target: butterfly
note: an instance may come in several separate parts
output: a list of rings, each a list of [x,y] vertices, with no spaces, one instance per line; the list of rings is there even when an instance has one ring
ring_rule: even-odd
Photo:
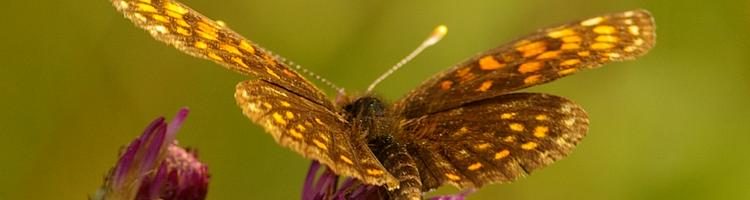
[[[548,94],[513,92],[521,89],[549,82],[585,69],[596,68],[608,62],[630,60],[645,54],[655,45],[655,28],[652,16],[646,10],[635,10],[592,17],[557,26],[542,29],[506,44],[478,54],[432,77],[397,101],[390,103],[369,94],[338,103],[332,102],[323,92],[277,57],[218,22],[210,19],[181,3],[171,0],[112,0],[114,6],[137,26],[146,30],[155,38],[191,55],[216,62],[231,70],[256,78],[237,84],[235,95],[237,104],[251,121],[261,126],[281,145],[289,148],[305,157],[319,161],[338,174],[353,177],[367,184],[385,186],[393,199],[420,199],[423,193],[447,184],[462,188],[477,188],[487,184],[509,182],[567,156],[586,134],[589,123],[587,114],[580,106],[568,99]]]

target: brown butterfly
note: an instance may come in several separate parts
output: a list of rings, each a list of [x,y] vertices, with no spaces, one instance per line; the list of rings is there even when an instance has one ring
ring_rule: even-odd
[[[339,174],[356,178],[367,184],[382,185],[390,189],[389,195],[396,199],[420,199],[423,193],[447,183],[462,188],[477,188],[489,183],[509,182],[566,156],[586,134],[589,118],[579,105],[562,97],[535,93],[510,93],[520,89],[540,84],[612,61],[628,60],[644,54],[653,47],[655,39],[654,24],[651,15],[646,10],[636,10],[599,16],[540,30],[504,45],[484,52],[436,75],[392,104],[368,95],[337,105],[328,99],[323,92],[274,56],[220,23],[212,20],[178,2],[170,0],[112,0],[117,9],[138,26],[148,31],[156,38],[194,56],[214,61],[234,71],[257,78],[237,84],[235,97],[244,114],[267,130],[279,144],[292,149],[307,158],[318,160]]]

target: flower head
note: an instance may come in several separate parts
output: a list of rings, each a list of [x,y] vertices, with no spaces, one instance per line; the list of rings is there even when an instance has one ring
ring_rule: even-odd
[[[338,186],[339,178],[333,171],[314,160],[310,167],[304,183],[302,195],[302,200],[366,200],[389,199],[388,190],[384,187],[365,184],[353,178],[346,178],[340,186]],[[469,194],[474,192],[473,188],[457,194],[451,195],[436,196],[428,199],[432,200],[464,200]],[[315,178],[321,166],[325,168],[319,176],[316,181]]]
[[[188,109],[181,109],[171,123],[167,124],[163,117],[158,118],[149,125],[141,136],[130,143],[121,155],[117,163],[105,180],[104,186],[97,193],[93,199],[127,199],[148,200],[157,199],[170,200],[174,199],[187,200],[200,200],[205,199],[209,180],[209,176],[206,165],[197,160],[197,154],[194,150],[184,149],[178,146],[175,136],[188,113]]]

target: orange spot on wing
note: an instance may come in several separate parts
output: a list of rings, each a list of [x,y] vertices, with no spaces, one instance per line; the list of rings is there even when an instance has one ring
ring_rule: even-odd
[[[538,148],[538,144],[534,142],[528,142],[521,145],[521,147],[522,149],[527,150],[531,150],[536,148],[537,146]]]
[[[157,12],[157,9],[151,5],[143,3],[139,3],[137,4],[136,5],[138,10],[141,11],[146,12],[150,12],[154,13]]]
[[[547,133],[549,130],[549,128],[545,126],[536,126],[534,130],[534,136],[540,138],[546,137]]]
[[[633,35],[640,35],[640,29],[639,27],[635,25],[632,25],[628,27],[628,31]]]
[[[517,113],[504,113],[502,114],[501,115],[501,119],[509,119],[513,118],[516,114]]]
[[[504,143],[505,142],[511,143],[516,141],[516,137],[512,135],[508,136],[504,138],[503,139]]]
[[[272,66],[277,64],[275,60],[276,59],[268,55],[265,54],[262,56],[264,60],[267,64],[272,65]]]
[[[154,20],[166,23],[169,23],[170,21],[167,17],[157,14],[152,14],[152,17]]]
[[[616,31],[615,27],[607,25],[599,25],[601,26],[596,26],[593,30],[593,32],[600,34],[612,34],[616,32]]]
[[[575,68],[568,68],[570,69],[565,69],[558,72],[559,75],[567,75],[575,72],[578,70]]]
[[[468,170],[473,170],[471,171],[476,170],[481,168],[484,166],[479,162],[477,162],[467,167]]]
[[[552,38],[558,38],[562,37],[576,34],[574,31],[568,28],[566,29],[564,29],[550,32],[546,35]]]
[[[214,53],[210,52],[206,55],[212,59],[219,61],[223,61],[224,59],[218,55]]]
[[[272,69],[266,67],[266,72],[271,75],[275,77],[276,78],[280,79],[280,75],[279,77]]]
[[[175,3],[171,2],[167,2],[164,6],[167,10],[172,11],[179,14],[183,15],[189,12],[188,11],[186,8],[185,8]]]
[[[445,176],[451,180],[456,181],[460,180],[461,179],[458,175],[450,173],[445,173]]]
[[[549,59],[558,57],[561,52],[561,51],[557,50],[559,51],[550,51],[543,53],[536,57],[536,59]]]
[[[497,159],[501,159],[508,156],[510,153],[511,152],[507,150],[504,150],[500,151],[496,153],[495,154],[494,159],[499,160]]]
[[[193,34],[190,31],[181,27],[177,26],[178,27],[175,27],[177,33],[178,33],[185,36],[190,36]]]
[[[570,59],[566,60],[560,63],[561,66],[569,66],[581,63],[581,60],[579,59]]]
[[[272,115],[273,119],[278,123],[284,125],[288,124],[287,123],[287,121],[283,119],[283,117],[278,113],[274,112]]]
[[[581,22],[580,25],[585,26],[591,26],[596,25],[604,21],[604,18],[602,17],[597,17],[589,19],[588,19]]]
[[[352,164],[354,164],[352,160],[347,157],[343,155],[340,155],[340,159],[347,163],[351,165]]]
[[[489,80],[484,82],[483,82],[479,88],[476,90],[483,92],[488,91],[486,90],[490,89],[493,84],[493,81]]]
[[[249,66],[241,59],[243,58],[237,57],[232,57],[231,60],[233,61],[244,68],[249,68]]]
[[[514,131],[522,131],[524,130],[524,126],[522,124],[516,123],[511,123],[510,125],[509,123],[509,128]]]
[[[534,61],[530,62],[524,63],[519,66],[518,71],[521,73],[526,73],[533,72],[538,70],[542,67],[542,63],[541,62],[537,62]]]
[[[218,30],[208,22],[202,21],[198,21],[196,24],[198,29],[207,32],[215,32]]]
[[[452,87],[453,83],[453,81],[447,80],[441,82],[440,87],[443,90],[448,90]]]
[[[643,39],[639,38],[635,39],[634,38],[633,43],[634,45],[639,46],[645,43],[645,41]]]
[[[518,42],[513,45],[517,47],[518,46],[524,45],[530,43],[530,41],[528,40],[522,40]]]
[[[471,71],[471,68],[467,67],[465,67],[465,68],[457,70],[456,73],[456,75],[460,78],[460,82],[464,82],[472,80],[476,77]]]
[[[304,125],[299,124],[295,127],[301,132],[304,132],[308,129],[303,126]]]
[[[196,30],[196,34],[197,32],[200,37],[211,40],[217,40],[218,36],[217,29],[213,26],[207,23],[208,22],[199,21],[198,23],[197,21],[197,26],[198,30]]]
[[[534,49],[533,49],[523,52],[523,57],[528,57],[536,55],[546,51],[546,47],[542,47]]]
[[[219,48],[230,53],[232,53],[238,55],[242,55],[242,53],[235,47],[230,45],[222,44]]]
[[[239,44],[240,49],[241,49],[251,54],[254,54],[255,52],[255,50],[247,41],[241,40]]]
[[[480,69],[485,70],[494,70],[502,67],[506,65],[503,63],[498,62],[494,57],[490,56],[483,56],[479,61],[479,63]]]
[[[313,139],[312,141],[315,145],[321,149],[326,150],[328,150],[327,145],[326,146],[323,142],[316,140],[318,139]]]
[[[542,114],[538,115],[534,118],[537,120],[543,121],[548,119],[548,117],[546,115]]]
[[[460,77],[466,76],[470,71],[472,69],[467,67],[465,68],[463,68],[456,71],[456,75]]]
[[[368,169],[366,170],[367,174],[377,176],[384,174],[384,171],[383,170],[373,169]]]
[[[294,129],[289,129],[288,131],[290,134],[291,135],[296,138],[300,139],[304,136],[302,134],[298,132]]]
[[[516,48],[517,51],[519,51],[523,52],[528,51],[533,49],[537,49],[545,46],[545,43],[542,41],[538,41],[536,42],[535,42],[523,45]]]
[[[546,50],[546,46],[545,42],[541,41],[539,41],[520,46],[515,49],[523,53],[523,57],[527,57],[535,55],[543,52]]]
[[[180,19],[176,19],[176,23],[181,26],[186,27],[191,27],[190,23],[189,25],[185,20]]]
[[[541,75],[532,75],[527,77],[523,80],[524,82],[524,84],[534,84],[539,82],[541,77]]]
[[[604,54],[610,58],[617,58],[621,57],[621,54],[612,52]]]
[[[217,40],[218,38],[218,34],[214,32],[207,32],[199,30],[196,30],[197,35],[205,39],[212,40]]]
[[[296,77],[295,73],[287,69],[283,69],[282,73],[283,72],[286,76],[292,77]]]
[[[285,113],[286,117],[286,118],[290,119],[294,119],[295,116],[294,113],[288,111]]]
[[[607,42],[614,43],[618,41],[619,39],[618,37],[611,35],[600,35],[595,38],[595,41],[602,42]]]

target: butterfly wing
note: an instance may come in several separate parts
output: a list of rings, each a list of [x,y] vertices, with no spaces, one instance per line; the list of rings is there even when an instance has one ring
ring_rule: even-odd
[[[605,63],[632,59],[645,53],[653,47],[655,38],[654,23],[650,14],[643,9],[594,17],[551,28],[547,28],[523,37],[510,43],[482,53],[461,63],[450,69],[436,75],[408,94],[395,105],[406,118],[418,117],[423,114],[448,110],[474,101],[495,97],[509,92],[544,83],[563,77],[584,69],[595,68]]]
[[[255,123],[264,127],[280,145],[290,148],[305,157],[317,160],[326,165],[339,175],[350,176],[372,185],[385,185],[391,188],[398,186],[398,182],[381,164],[368,148],[366,141],[351,137],[351,125],[343,117],[320,105],[303,98],[296,94],[277,85],[264,80],[252,80],[237,84],[235,97],[244,114]]]
[[[402,121],[401,128],[405,132],[401,136],[412,142],[406,147],[416,161],[425,191],[436,188],[447,182],[461,188],[481,187],[486,184],[498,182],[509,182],[534,170],[540,168],[566,156],[586,134],[588,125],[587,115],[578,105],[566,99],[556,96],[533,93],[514,93],[474,102],[452,109]]]
[[[224,25],[208,18],[188,7],[178,2],[170,0],[112,0],[114,6],[137,26],[148,31],[155,38],[191,55],[213,61],[241,74],[253,76],[281,86],[301,96],[332,110],[332,104],[319,89],[283,63],[278,61],[274,56],[230,29]]]

